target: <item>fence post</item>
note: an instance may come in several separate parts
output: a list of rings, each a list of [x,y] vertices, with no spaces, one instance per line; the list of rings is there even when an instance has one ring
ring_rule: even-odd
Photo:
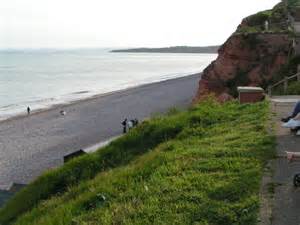
[[[270,98],[272,95],[272,86],[270,84],[268,87],[268,94]]]
[[[284,94],[288,93],[287,92],[288,86],[288,77],[285,77],[284,80]]]
[[[300,72],[298,72],[297,75],[297,81],[300,82]]]

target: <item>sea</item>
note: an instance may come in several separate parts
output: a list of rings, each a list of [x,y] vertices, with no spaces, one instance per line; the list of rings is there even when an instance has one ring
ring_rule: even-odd
[[[8,49],[4,50],[0,50],[0,121],[14,116],[26,113],[27,105],[34,111],[46,109],[58,104],[69,103],[97,95],[159,81],[186,76],[192,74],[201,72],[210,62],[216,58],[217,54],[184,54],[162,53],[111,53],[109,49]]]

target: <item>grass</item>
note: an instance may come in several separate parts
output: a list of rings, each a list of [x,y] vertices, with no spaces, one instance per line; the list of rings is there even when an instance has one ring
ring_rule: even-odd
[[[115,141],[107,147],[93,154],[76,159],[68,163],[62,168],[46,173],[18,194],[0,212],[0,224],[60,225],[79,224],[185,224],[218,225],[239,224],[248,225],[256,224],[259,205],[259,187],[264,165],[269,158],[273,157],[274,139],[267,131],[267,126],[269,118],[269,107],[267,102],[251,105],[240,105],[236,102],[232,102],[221,105],[211,99],[187,111],[181,112],[174,110],[167,116],[160,116],[145,122],[125,136]]]
[[[300,95],[300,82],[297,81],[292,83],[288,86],[287,93],[289,95]]]

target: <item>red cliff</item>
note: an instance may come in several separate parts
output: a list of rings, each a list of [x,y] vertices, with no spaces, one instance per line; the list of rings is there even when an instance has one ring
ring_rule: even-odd
[[[219,50],[217,59],[210,64],[203,72],[202,77],[199,83],[199,88],[195,100],[198,101],[205,95],[213,93],[223,100],[224,100],[230,96],[236,97],[236,86],[261,86],[265,88],[272,78],[273,75],[288,61],[288,57],[291,47],[291,41],[286,30],[279,30],[277,25],[275,32],[271,30],[265,32],[263,27],[258,27],[257,24],[262,24],[265,19],[261,13],[256,15],[246,18],[238,28],[238,30],[223,44]],[[282,21],[286,18],[281,17],[281,21]],[[275,29],[272,25],[270,29]],[[254,20],[256,24],[252,24]],[[282,27],[282,22],[279,23]],[[259,14],[259,21],[257,18]]]

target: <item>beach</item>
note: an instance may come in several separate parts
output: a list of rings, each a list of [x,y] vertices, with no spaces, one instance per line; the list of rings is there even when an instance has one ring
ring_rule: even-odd
[[[216,58],[216,54],[198,54],[132,53],[111,53],[106,49],[62,49],[58,50],[50,49],[30,50],[4,51],[0,49],[0,121],[8,118],[14,115],[22,114],[29,104],[34,111],[52,107],[54,105],[67,103],[118,90],[185,76],[192,74],[198,73],[208,66],[210,62]]]
[[[29,116],[24,115],[7,120],[0,123],[0,189],[7,189],[12,183],[27,184],[45,171],[62,165],[64,156],[80,149],[86,149],[92,146],[100,143],[122,134],[122,128],[121,123],[124,118],[132,119],[135,118],[142,120],[156,113],[163,113],[172,107],[185,108],[189,106],[198,87],[198,82],[200,78],[200,74],[187,76],[140,86],[97,96],[65,105],[57,105],[50,109],[35,113]],[[60,115],[60,110],[64,110],[67,114],[64,116]]]

